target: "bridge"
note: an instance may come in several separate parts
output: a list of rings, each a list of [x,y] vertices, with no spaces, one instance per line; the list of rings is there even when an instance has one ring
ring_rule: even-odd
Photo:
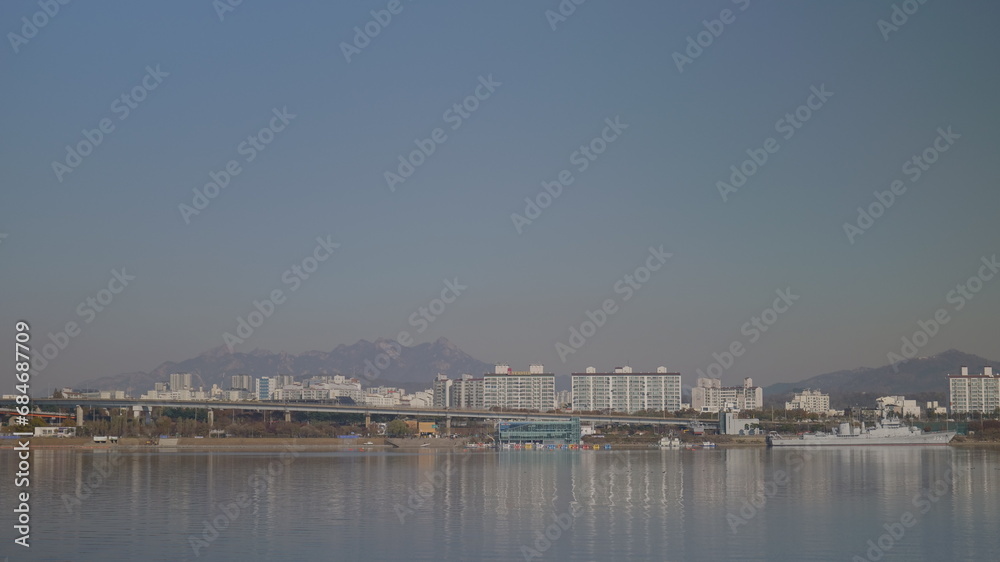
[[[78,425],[82,424],[83,408],[189,408],[208,410],[211,423],[213,410],[272,411],[284,412],[286,421],[291,421],[291,412],[308,412],[354,414],[365,415],[366,426],[370,424],[372,415],[391,415],[398,416],[444,418],[449,428],[452,418],[504,420],[525,420],[530,419],[553,420],[568,420],[572,417],[579,417],[580,421],[596,425],[631,424],[670,426],[688,426],[697,421],[709,428],[717,426],[717,422],[710,420],[695,420],[687,418],[662,418],[613,414],[537,413],[455,409],[417,408],[394,406],[346,405],[309,402],[247,401],[218,401],[214,400],[198,401],[169,400],[107,399],[78,399],[45,398],[32,400],[32,407],[45,406],[51,408],[75,408]],[[5,406],[14,400],[1,400],[0,407]]]

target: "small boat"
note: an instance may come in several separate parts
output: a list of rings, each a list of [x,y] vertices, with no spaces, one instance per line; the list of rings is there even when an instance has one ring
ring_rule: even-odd
[[[362,444],[368,446],[375,445],[373,444],[375,443],[369,441],[364,443]]]
[[[681,445],[679,438],[675,437],[662,437],[659,442],[659,448],[664,449],[679,449]]]
[[[425,444],[421,444],[420,447],[428,447],[429,445],[429,443],[423,443]]]
[[[715,448],[716,444],[712,442],[708,441],[703,441],[701,445],[703,449],[704,448]]]

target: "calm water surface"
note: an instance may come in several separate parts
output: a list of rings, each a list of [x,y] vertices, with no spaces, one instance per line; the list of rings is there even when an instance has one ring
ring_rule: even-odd
[[[32,463],[31,549],[14,546],[13,518],[15,457],[11,450],[0,451],[3,556],[16,560],[521,560],[897,560],[1000,560],[1000,454],[996,450],[898,447],[889,449],[771,450],[756,448],[692,451],[579,451],[283,453],[184,452],[127,452],[116,458],[101,450],[35,450]]]

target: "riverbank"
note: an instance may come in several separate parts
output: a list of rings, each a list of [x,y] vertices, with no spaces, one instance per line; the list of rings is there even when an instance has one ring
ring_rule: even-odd
[[[117,444],[96,443],[89,437],[58,438],[54,437],[31,437],[31,449],[86,449],[163,450],[167,449],[174,450],[284,450],[291,447],[298,450],[315,451],[365,451],[415,449],[451,449],[464,448],[465,441],[460,439],[388,439],[379,437],[367,438],[275,438],[271,437],[251,438],[178,438],[158,443],[145,438],[120,438]],[[17,439],[1,439],[0,449],[12,449],[17,446]]]
[[[52,437],[31,437],[31,448],[38,450],[44,449],[125,450],[183,450],[250,451],[285,450],[291,447],[306,451],[463,450],[468,440],[443,438],[385,438],[381,437],[349,439],[339,438],[278,438],[270,437],[248,438],[177,438],[176,444],[157,444],[145,438],[121,438],[117,444],[96,443],[89,437],[58,438]],[[721,448],[766,447],[764,436],[730,436],[710,435],[682,442],[681,447],[699,447],[703,441],[709,441]],[[587,444],[592,445],[611,445],[612,450],[646,450],[658,448],[658,441],[633,442],[616,440],[598,440],[588,439]],[[951,441],[948,445],[959,448],[977,448],[1000,449],[1000,442],[964,439]],[[0,450],[11,449],[17,446],[17,439],[0,439]]]

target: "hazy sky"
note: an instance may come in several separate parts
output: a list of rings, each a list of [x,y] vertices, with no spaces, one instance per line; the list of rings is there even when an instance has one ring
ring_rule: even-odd
[[[45,388],[186,359],[214,347],[276,289],[282,301],[236,350],[307,351],[409,332],[416,344],[443,336],[479,359],[524,368],[538,361],[557,374],[623,365],[681,371],[687,384],[733,344],[742,354],[720,373],[727,384],[749,375],[765,385],[843,368],[883,365],[940,308],[947,318],[918,351],[926,356],[951,348],[997,358],[1000,277],[972,283],[971,300],[948,293],[982,271],[982,259],[1000,252],[997,108],[1000,4],[984,1],[943,2],[874,2],[653,1],[561,3],[566,16],[557,18],[560,2],[244,2],[228,12],[207,0],[186,3],[72,2],[49,18],[35,1],[0,2],[4,91],[0,114],[3,203],[0,207],[0,339],[13,345],[15,320],[30,320],[36,347],[62,340],[33,382]],[[571,334],[608,300],[608,319],[571,348]],[[211,200],[195,197],[228,166],[237,172]],[[442,309],[434,300],[455,280],[466,288]],[[735,180],[730,165],[753,173],[734,192],[716,183]],[[567,184],[553,201],[540,193],[563,172]],[[899,190],[883,214],[873,192]],[[526,196],[548,206],[525,217]],[[859,206],[879,215],[859,226]],[[764,314],[766,333],[745,324]],[[67,322],[77,323],[76,335],[60,336]],[[340,247],[317,250],[317,237]]]

